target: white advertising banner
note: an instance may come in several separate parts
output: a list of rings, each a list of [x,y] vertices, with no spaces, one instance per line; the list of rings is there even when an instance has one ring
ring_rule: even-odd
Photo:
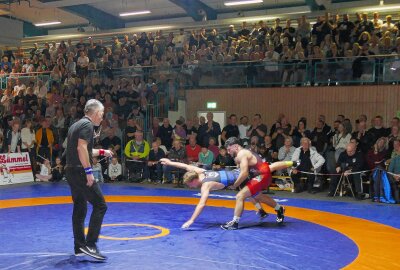
[[[6,185],[22,183],[30,182],[34,181],[30,159],[28,153],[25,152],[21,153],[9,153],[11,154],[4,153],[0,154],[0,185]]]

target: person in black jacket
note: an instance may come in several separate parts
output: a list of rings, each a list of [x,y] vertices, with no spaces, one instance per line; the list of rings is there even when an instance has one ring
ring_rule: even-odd
[[[346,151],[342,152],[339,156],[338,160],[336,164],[336,173],[343,173],[343,175],[349,179],[356,192],[355,194],[357,199],[362,199],[363,197],[362,186],[361,173],[356,173],[363,170],[365,165],[364,156],[362,152],[357,150],[357,145],[354,143],[349,143],[346,147]],[[340,176],[336,175],[332,177],[330,183],[328,196],[333,196],[337,186]]]
[[[227,151],[225,147],[221,147],[219,151],[219,155],[218,155],[213,163],[213,169],[220,170],[218,169],[223,169],[227,167],[231,167],[235,166],[235,163],[233,159],[230,155],[227,154]]]
[[[163,145],[169,150],[172,146],[172,141],[173,141],[172,137],[173,133],[173,129],[168,118],[164,118],[163,121],[163,123],[159,128],[157,136],[158,137],[161,139],[162,145]]]
[[[152,145],[152,149],[150,150],[149,157],[147,162],[147,166],[145,168],[145,178],[149,180],[150,181],[155,181],[156,183],[160,183],[162,179],[163,170],[162,165],[159,161],[161,160],[159,159],[165,158],[165,154],[163,150],[159,148],[159,144],[157,140],[153,140]]]
[[[221,136],[221,131],[220,124],[214,121],[213,120],[213,114],[212,112],[208,112],[206,116],[207,118],[207,123],[203,125],[199,128],[199,145],[208,147],[209,140],[211,137],[216,138],[218,138],[220,134]],[[216,140],[216,144],[218,147],[218,140]]]
[[[7,147],[7,148],[3,150],[7,150],[8,153],[21,153],[21,146],[22,142],[21,138],[20,125],[18,121],[14,121],[10,130],[7,130],[5,140]]]

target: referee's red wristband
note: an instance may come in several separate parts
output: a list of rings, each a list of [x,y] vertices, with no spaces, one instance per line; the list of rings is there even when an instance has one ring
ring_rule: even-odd
[[[104,156],[105,152],[105,150],[103,149],[99,149],[99,154],[100,156]]]

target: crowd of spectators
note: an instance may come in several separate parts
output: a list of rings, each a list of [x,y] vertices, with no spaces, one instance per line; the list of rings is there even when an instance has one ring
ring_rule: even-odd
[[[41,172],[45,177],[38,176],[38,180],[63,179],[59,176],[46,177],[55,171],[48,168],[53,162],[61,174],[61,169],[54,162],[66,146],[65,136],[67,128],[83,116],[83,108],[86,101],[92,97],[104,102],[106,113],[96,143],[100,147],[113,150],[119,158],[102,167],[101,178],[112,181],[119,180],[124,173],[120,163],[126,158],[131,161],[128,166],[132,179],[162,179],[170,183],[176,173],[173,168],[161,168],[157,160],[164,156],[174,159],[195,162],[207,168],[216,168],[233,165],[226,152],[219,144],[232,136],[240,137],[248,148],[262,155],[266,161],[289,160],[295,154],[301,158],[305,155],[295,149],[300,146],[311,151],[312,159],[305,168],[326,171],[339,171],[344,169],[336,163],[344,152],[352,153],[352,149],[346,150],[352,139],[366,161],[363,166],[374,167],[374,163],[367,162],[374,156],[369,154],[374,144],[379,153],[383,151],[378,140],[383,136],[389,149],[386,154],[391,155],[397,143],[398,124],[392,124],[390,130],[382,128],[382,118],[376,117],[370,130],[365,118],[359,118],[353,132],[350,120],[340,116],[330,129],[321,115],[313,131],[307,129],[307,119],[300,119],[297,125],[290,125],[282,115],[269,131],[259,115],[255,115],[250,125],[244,115],[239,126],[235,114],[229,118],[229,125],[222,129],[213,119],[212,113],[207,114],[207,118],[181,119],[172,125],[160,112],[176,108],[177,96],[188,84],[199,86],[201,79],[211,73],[222,77],[226,80],[234,79],[232,68],[234,63],[240,64],[247,79],[253,79],[257,76],[272,80],[276,79],[284,84],[303,80],[307,73],[302,64],[329,63],[322,74],[333,80],[341,76],[361,77],[364,73],[362,62],[369,61],[369,56],[391,54],[397,57],[400,50],[400,26],[389,14],[383,22],[376,12],[371,19],[367,14],[359,14],[351,21],[346,13],[342,17],[325,13],[312,26],[305,16],[298,19],[295,26],[289,18],[283,25],[278,18],[271,26],[263,21],[250,26],[244,22],[238,31],[232,24],[225,33],[219,33],[217,29],[192,31],[188,33],[181,29],[178,34],[170,33],[166,35],[162,32],[125,35],[122,40],[116,36],[112,38],[111,44],[89,38],[86,42],[83,38],[75,45],[71,41],[46,43],[41,48],[37,43],[29,51],[4,49],[1,53],[0,74],[2,81],[1,103],[3,152],[30,151],[33,162],[49,160]],[[337,67],[351,58],[352,73]],[[296,191],[302,191],[301,176],[295,177]],[[308,180],[307,190],[314,193],[314,184]],[[148,111],[149,104],[156,105],[159,111]],[[224,67],[217,72],[211,68],[212,64]],[[155,140],[147,142],[144,136],[149,134]],[[144,117],[151,120],[145,125]],[[276,63],[286,64],[277,68]],[[261,71],[253,64],[262,66]],[[243,68],[243,61],[249,61]],[[357,187],[357,193],[364,193]],[[380,56],[373,61],[380,61]]]
[[[167,166],[162,167],[158,162],[161,158],[166,157],[183,162],[191,162],[208,169],[228,169],[235,166],[233,159],[227,153],[223,146],[217,146],[217,137],[223,143],[226,138],[233,137],[239,137],[246,148],[261,156],[264,161],[271,163],[277,161],[299,161],[300,165],[293,169],[278,172],[279,175],[285,175],[291,178],[294,183],[294,192],[301,192],[305,190],[313,194],[324,190],[329,179],[328,196],[334,196],[341,174],[345,175],[351,183],[352,190],[346,190],[348,195],[353,195],[358,199],[364,199],[370,196],[376,201],[383,200],[380,195],[382,191],[381,179],[377,177],[375,172],[388,169],[391,187],[395,201],[399,203],[399,195],[398,186],[400,177],[396,175],[400,170],[397,166],[400,159],[399,117],[394,117],[387,128],[383,126],[383,120],[381,116],[376,116],[368,122],[366,115],[361,115],[354,122],[342,115],[338,115],[331,128],[326,122],[325,116],[320,115],[313,128],[308,128],[307,119],[303,117],[295,124],[290,124],[285,114],[280,114],[276,122],[268,129],[267,125],[263,122],[260,115],[256,113],[250,123],[247,116],[242,116],[239,124],[236,115],[231,115],[228,119],[228,124],[221,130],[218,123],[213,120],[213,115],[210,111],[205,118],[184,119],[178,120],[174,128],[165,118],[162,125],[158,127],[155,134],[159,140],[154,140],[152,149],[144,150],[147,146],[143,142],[144,148],[135,155],[145,154],[135,160],[142,160],[140,170],[144,172],[143,177],[134,177],[146,181],[160,182],[164,173],[164,183],[169,183],[174,180],[171,172],[175,172],[176,183],[183,172]],[[175,130],[183,127],[186,136],[176,135]],[[326,174],[326,177],[316,177],[315,173]],[[129,155],[130,147],[126,147],[125,152]],[[137,141],[142,140],[140,133]],[[366,188],[365,183],[370,183]],[[153,171],[150,177],[149,171]]]
[[[400,23],[388,15],[382,19],[377,11],[370,16],[366,13],[356,13],[351,20],[348,14],[339,15],[327,13],[323,16],[317,17],[316,22],[311,24],[304,15],[295,22],[290,19],[283,22],[278,18],[273,22],[260,21],[252,25],[243,22],[238,30],[231,24],[227,30],[207,29],[193,30],[189,32],[182,29],[177,33],[171,32],[165,35],[162,30],[125,36],[121,39],[115,35],[111,41],[95,40],[90,37],[86,40],[82,38],[74,45],[71,40],[65,41],[46,43],[41,48],[36,42],[32,48],[25,52],[19,47],[15,52],[6,47],[1,53],[2,57],[0,75],[12,75],[18,73],[49,72],[53,81],[63,82],[75,75],[82,79],[89,75],[93,76],[100,73],[112,79],[114,75],[113,69],[127,69],[132,74],[141,74],[135,86],[155,81],[165,83],[164,88],[174,91],[178,88],[189,84],[198,86],[202,77],[212,74],[216,79],[238,71],[232,68],[233,63],[247,61],[261,65],[262,69],[249,65],[239,71],[248,79],[261,78],[272,84],[276,79],[283,83],[305,82],[307,69],[304,64],[317,65],[321,63],[327,63],[320,67],[320,80],[340,80],[347,81],[369,74],[362,64],[372,55],[380,56],[393,54],[398,57],[400,46]],[[211,64],[220,65],[225,68],[211,69]],[[279,72],[279,76],[264,76],[274,74]],[[172,67],[180,72],[171,72]],[[278,62],[285,65],[277,67]],[[377,57],[377,61],[383,58]]]

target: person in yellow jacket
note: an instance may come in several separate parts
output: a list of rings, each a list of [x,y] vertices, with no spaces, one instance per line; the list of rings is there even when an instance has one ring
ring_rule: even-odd
[[[37,143],[36,148],[36,154],[41,156],[39,158],[40,161],[40,158],[45,158],[51,161],[52,159],[52,154],[54,142],[54,135],[52,131],[49,127],[49,123],[48,119],[43,119],[41,122],[42,127],[37,130],[35,135],[36,143]]]
[[[143,180],[143,173],[146,162],[150,152],[150,147],[147,141],[143,139],[143,132],[139,130],[135,132],[135,136],[133,140],[129,141],[126,145],[124,152],[126,157],[127,157],[126,164],[129,173],[128,180],[136,182]]]

